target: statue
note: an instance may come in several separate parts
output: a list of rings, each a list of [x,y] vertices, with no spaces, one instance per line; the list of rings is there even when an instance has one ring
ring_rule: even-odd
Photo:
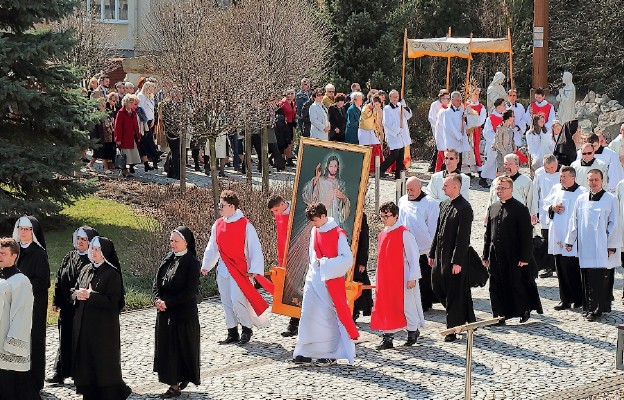
[[[575,108],[576,94],[575,87],[572,81],[572,75],[568,70],[563,73],[562,79],[564,86],[559,92],[556,99],[559,103],[557,114],[558,114],[558,118],[562,124],[575,119]]]
[[[507,93],[503,85],[505,79],[505,75],[499,71],[494,76],[492,83],[488,86],[487,91],[487,110],[490,114],[494,109],[494,103],[498,98],[507,99]]]

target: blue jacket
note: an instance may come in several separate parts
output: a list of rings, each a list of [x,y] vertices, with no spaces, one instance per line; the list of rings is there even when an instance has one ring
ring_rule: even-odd
[[[359,120],[360,122],[361,111],[358,107],[353,104],[348,108],[346,118],[345,143],[359,144],[358,136]]]

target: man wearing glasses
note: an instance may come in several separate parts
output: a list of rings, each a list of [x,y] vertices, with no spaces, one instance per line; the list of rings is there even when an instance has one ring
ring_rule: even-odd
[[[335,90],[335,86],[330,83],[325,86],[325,94],[323,97],[322,101],[323,105],[327,108],[334,104]]]
[[[623,169],[619,159],[619,154],[607,147],[601,146],[601,137],[604,138],[604,135],[591,134],[588,138],[588,143],[592,144],[594,151],[594,157],[599,160],[605,163],[608,172],[606,176],[607,183],[607,189],[610,193],[614,193],[618,184],[624,177],[624,169]]]
[[[433,174],[429,183],[426,189],[427,193],[434,199],[440,202],[448,199],[448,197],[443,190],[444,179],[450,174],[454,173],[460,175],[462,180],[461,191],[462,196],[469,202],[470,177],[460,172],[458,168],[459,158],[459,152],[455,149],[446,149],[444,152],[444,163],[446,167],[444,171],[437,172]]]
[[[605,178],[608,176],[608,168],[606,164],[595,157],[595,149],[591,143],[584,143],[581,148],[581,158],[574,161],[571,165],[575,170],[577,178],[576,181],[582,186],[589,190],[589,186],[587,178],[590,170],[595,169],[600,170]],[[607,179],[603,179],[603,188],[607,189]]]
[[[529,265],[532,255],[532,233],[531,216],[526,206],[512,197],[514,182],[510,177],[500,177],[495,184],[495,189],[499,200],[488,208],[484,241],[483,257],[483,265],[489,269],[490,275],[490,283],[489,287],[493,316],[507,319],[520,316],[520,322],[524,324],[530,317],[530,311],[536,310],[539,314],[543,313],[538,290],[535,282],[534,265]],[[504,325],[506,320],[501,320],[499,324]]]
[[[512,196],[523,205],[529,208],[531,215],[536,215],[538,210],[534,210],[533,195],[533,182],[529,177],[520,173],[519,168],[519,157],[515,154],[508,154],[504,157],[503,165],[504,177],[508,177],[513,181]],[[487,206],[490,207],[493,203],[497,201],[495,188],[497,181],[503,177],[502,176],[495,179],[491,188]]]
[[[217,263],[217,282],[221,300],[225,314],[226,325],[228,332],[226,339],[218,343],[223,344],[237,343],[242,344],[248,343],[252,335],[252,325],[261,327],[268,326],[268,304],[254,287],[250,278],[264,273],[264,259],[259,239],[256,231],[252,224],[246,219],[239,207],[240,202],[236,193],[230,190],[225,190],[220,194],[219,211],[221,217],[212,226],[209,242],[205,250],[201,270],[201,274],[206,275]],[[242,335],[239,336],[238,325],[242,325]]]

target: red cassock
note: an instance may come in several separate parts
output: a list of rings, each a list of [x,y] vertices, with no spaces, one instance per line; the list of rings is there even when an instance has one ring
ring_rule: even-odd
[[[473,146],[475,157],[477,167],[478,166],[482,166],[481,156],[480,151],[480,144],[482,129],[483,128],[479,127],[474,130],[473,135]],[[476,105],[471,105],[471,109],[472,107],[479,115],[483,107],[484,106],[480,103]]]
[[[350,338],[354,340],[359,337],[359,333],[355,324],[352,318],[352,314],[347,302],[346,294],[345,281],[344,277],[337,277],[337,278],[326,280],[325,283],[337,314],[338,318],[345,328]],[[334,258],[338,256],[338,242],[340,233],[347,236],[346,232],[341,227],[336,227],[326,232],[320,232],[317,228],[314,240],[314,248],[317,258]]]
[[[371,317],[370,328],[374,330],[389,331],[403,328],[407,326],[407,322],[404,311],[405,270],[404,261],[404,253],[403,232],[408,228],[401,226],[391,231],[382,231],[378,237],[378,256],[376,280],[376,297]]]
[[[257,315],[259,316],[268,308],[268,304],[255,288],[247,275],[248,271],[247,262],[245,255],[246,229],[248,220],[244,217],[236,221],[228,223],[222,218],[218,219],[216,225],[216,241],[220,256],[232,277],[236,282]]]

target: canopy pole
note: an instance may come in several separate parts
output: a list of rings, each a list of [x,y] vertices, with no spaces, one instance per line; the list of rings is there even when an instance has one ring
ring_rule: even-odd
[[[405,74],[406,60],[407,38],[407,28],[405,28],[404,33],[403,51],[402,64],[402,69],[401,92],[401,97],[402,101],[404,99],[405,85]],[[403,106],[401,106],[400,113],[400,128],[403,128]]]
[[[446,90],[449,91],[450,91],[450,79],[451,61],[451,57],[448,57],[447,64],[446,86]],[[449,27],[447,37],[450,38],[451,36],[451,27]]]
[[[510,29],[508,26],[507,33],[508,38],[509,56],[509,75],[510,89],[513,90],[515,89],[514,85],[513,74],[513,54],[512,41]]]
[[[473,35],[472,31],[470,34],[470,38],[468,46],[468,62],[466,76],[466,81],[464,93],[464,97],[466,101],[468,101],[469,89],[470,82],[471,64],[472,55],[471,51],[471,47]]]

